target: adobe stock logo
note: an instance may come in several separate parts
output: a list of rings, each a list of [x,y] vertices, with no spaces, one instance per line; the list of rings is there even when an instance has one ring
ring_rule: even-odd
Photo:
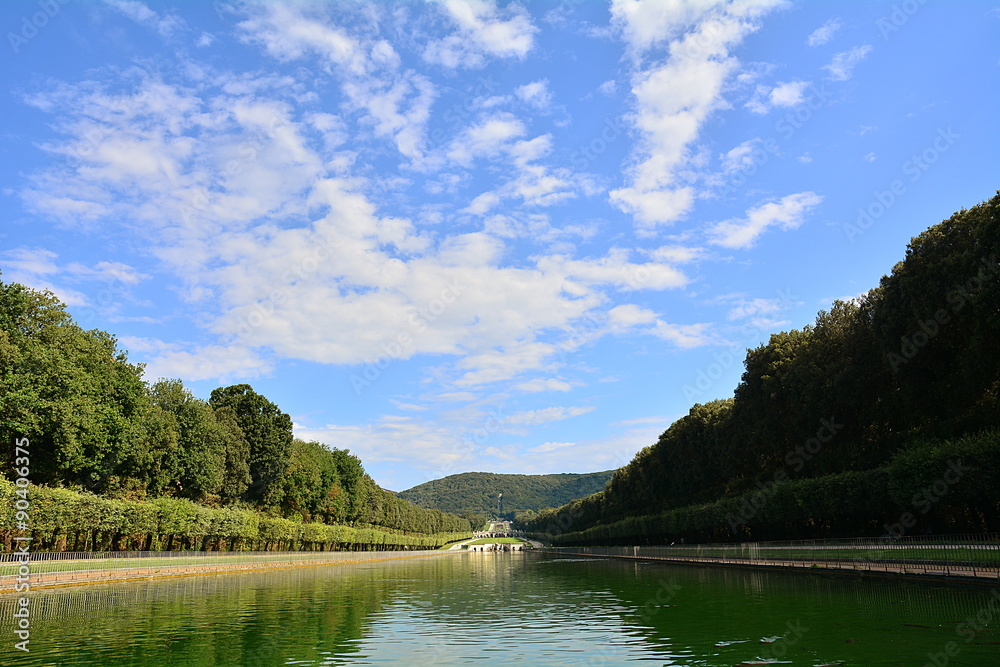
[[[40,0],[37,5],[39,9],[30,16],[23,15],[19,32],[7,32],[7,38],[12,50],[16,54],[48,24],[50,20],[60,13],[62,6],[68,4],[69,0]]]
[[[907,181],[900,179],[894,179],[885,190],[875,190],[872,195],[873,199],[868,204],[857,209],[857,218],[852,222],[844,224],[842,228],[849,242],[853,244],[856,239],[872,227],[908,191]],[[932,167],[962,136],[949,128],[939,128],[933,141],[920,152],[912,155],[900,167],[902,174],[908,177],[909,184],[914,184],[922,178]]]

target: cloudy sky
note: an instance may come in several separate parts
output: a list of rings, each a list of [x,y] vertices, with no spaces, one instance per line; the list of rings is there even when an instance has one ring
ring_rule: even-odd
[[[152,380],[177,376],[202,398],[218,385],[247,381],[293,416],[298,436],[356,452],[377,482],[394,491],[456,472],[586,472],[619,467],[695,403],[730,396],[741,375],[743,355],[774,332],[808,325],[820,309],[869,290],[903,255],[906,242],[929,225],[991,196],[1000,185],[1000,3],[630,0],[517,3],[465,0],[396,2],[141,2],[137,0],[8,0],[0,4],[2,34],[0,261],[1,278],[56,292],[82,325],[112,331]]]

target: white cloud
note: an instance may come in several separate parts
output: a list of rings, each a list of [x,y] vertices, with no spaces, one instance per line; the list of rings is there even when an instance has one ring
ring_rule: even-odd
[[[526,131],[522,122],[511,114],[504,112],[483,119],[478,123],[467,128],[452,140],[446,151],[447,156],[451,161],[468,168],[474,159],[481,157],[492,158],[511,148],[513,140],[524,135]]]
[[[477,399],[477,395],[475,392],[467,391],[458,391],[454,392],[443,392],[438,394],[433,397],[435,401],[448,403],[465,402],[471,402]]]
[[[152,10],[145,4],[136,0],[104,0],[104,3],[115,9],[128,18],[140,24],[155,30],[163,37],[169,37],[186,26],[185,22],[177,16],[160,14]]]
[[[552,151],[552,135],[546,134],[526,140],[507,141],[507,132],[501,132],[501,136],[492,136],[487,144],[495,154],[504,156],[510,164],[510,176],[505,180],[500,177],[501,184],[495,189],[480,194],[462,211],[474,215],[486,215],[506,200],[520,199],[525,206],[536,209],[551,206],[577,196],[578,192],[586,187],[586,177],[564,167],[553,168],[537,162]],[[468,148],[452,151],[459,156],[468,155]],[[521,127],[518,121],[515,126]]]
[[[527,451],[534,453],[545,453],[552,452],[557,450],[575,446],[576,442],[547,442],[530,449]]]
[[[612,79],[604,82],[598,87],[598,91],[602,94],[610,97],[614,95],[617,91],[617,82]]]
[[[451,424],[445,425],[415,416],[401,416],[385,415],[373,423],[363,426],[329,424],[319,427],[300,425],[294,430],[295,436],[302,439],[318,441],[339,449],[348,449],[366,464],[396,464],[405,469],[406,479],[412,479],[415,472],[428,480],[467,470],[482,452],[463,438],[461,431]],[[392,477],[377,480],[388,488],[402,489]]]
[[[4,268],[9,274],[11,270],[24,274],[40,276],[54,274],[59,272],[59,268],[55,261],[58,256],[55,252],[41,248],[17,248],[4,252]]]
[[[675,264],[689,263],[695,261],[703,256],[704,252],[701,248],[675,245],[666,245],[649,251],[650,256],[655,259],[664,262]]]
[[[548,87],[548,81],[544,79],[526,84],[515,89],[515,95],[525,103],[540,110],[546,110],[552,105],[552,94]]]
[[[622,33],[629,47],[637,51],[642,51],[662,43],[676,38],[712,10],[725,4],[725,0],[673,0],[661,1],[639,0],[613,0],[611,7],[612,21]]]
[[[830,64],[823,66],[829,73],[829,78],[836,81],[844,81],[850,79],[853,73],[853,69],[870,53],[873,47],[870,45],[867,44],[858,46],[846,51],[836,54]]]
[[[502,350],[493,349],[467,355],[461,358],[455,366],[465,373],[455,381],[456,386],[465,387],[474,387],[512,379],[523,373],[546,368],[551,358],[558,352],[558,348],[551,344],[534,341],[512,342]]]
[[[135,268],[120,262],[101,261],[90,267],[78,262],[71,262],[61,265],[57,262],[58,254],[47,249],[21,247],[0,253],[0,266],[3,270],[3,279],[7,282],[17,282],[38,290],[48,290],[69,306],[87,306],[90,301],[84,292],[67,287],[66,283],[79,283],[84,280],[115,284],[116,297],[125,297],[127,290],[151,276],[138,272]],[[108,304],[103,309],[112,310],[115,304]],[[105,295],[110,293],[104,288]]]
[[[637,451],[650,444],[671,421],[665,417],[628,419],[614,424],[619,428],[608,436],[573,442],[549,441],[534,446],[522,447],[505,442],[498,427],[505,423],[502,411],[489,411],[467,420],[482,425],[468,430],[459,425],[411,416],[384,415],[372,423],[364,426],[329,424],[313,428],[295,419],[295,437],[323,442],[330,446],[349,450],[360,457],[367,465],[377,465],[383,472],[377,481],[386,488],[405,489],[417,482],[470,470],[485,470],[526,474],[541,474],[563,472],[591,472],[616,468],[628,463]],[[519,413],[524,419],[528,413]]]
[[[783,313],[791,308],[803,305],[801,301],[796,301],[792,295],[783,293],[777,298],[748,298],[742,295],[727,295],[716,298],[714,302],[724,304],[728,307],[727,320],[733,323],[729,328],[740,338],[745,338],[748,330],[754,330],[758,332],[774,331],[789,327],[791,321],[783,316]]]
[[[361,457],[366,464],[383,463],[397,464],[408,479],[413,479],[414,472],[426,479],[438,478],[466,470],[494,470],[498,461],[525,461],[525,454],[541,453],[505,442],[503,436],[513,425],[517,430],[583,415],[591,411],[591,407],[555,407],[506,415],[502,409],[479,407],[463,413],[461,421],[454,421],[440,415],[424,417],[415,414],[399,415],[386,414],[364,427],[329,424],[321,427],[313,427],[295,422],[295,437],[323,442],[333,447],[350,450]],[[389,488],[402,488],[408,484],[399,484],[392,475],[378,480]]]
[[[744,105],[754,113],[763,114],[776,107],[794,107],[802,103],[805,99],[805,90],[812,82],[795,80],[790,82],[782,82],[771,88],[764,86],[758,86],[753,97]]]
[[[73,275],[79,277],[100,280],[108,282],[115,281],[128,285],[135,285],[149,278],[149,275],[141,273],[134,268],[124,263],[101,261],[90,268],[78,263],[71,263],[66,270]]]
[[[560,255],[547,256],[539,259],[538,266],[546,273],[586,285],[611,284],[625,291],[651,289],[657,290],[684,286],[689,279],[679,270],[670,264],[662,262],[650,262],[638,263],[629,261],[629,251],[613,248],[606,256],[596,259],[576,260]]]
[[[299,7],[274,2],[251,7],[251,16],[237,25],[245,41],[262,45],[270,55],[281,60],[292,60],[302,58],[311,53],[322,56],[330,64],[340,65],[353,74],[363,74],[367,69],[363,46],[345,30],[322,20],[309,18],[299,11]]]
[[[566,392],[572,389],[574,385],[572,383],[554,378],[537,378],[515,385],[515,390],[527,393],[538,393],[552,391]]]
[[[748,299],[740,298],[733,301],[727,316],[729,321],[746,320],[753,326],[759,329],[773,329],[788,322],[785,320],[779,320],[776,316],[793,305],[801,305],[797,303],[790,303],[787,299],[779,298],[760,298]]]
[[[554,252],[560,252],[559,248],[572,247],[571,240],[576,239],[588,240],[594,237],[598,230],[594,223],[568,224],[561,227],[555,227],[551,224],[549,215],[540,210],[536,212],[527,212],[521,215],[508,213],[491,215],[483,220],[483,229],[491,235],[506,239],[529,239],[541,244],[550,244]]]
[[[836,17],[828,20],[820,27],[810,34],[807,40],[807,44],[812,47],[822,45],[830,41],[843,24],[840,18]]]
[[[556,421],[560,421],[592,412],[595,408],[591,406],[577,406],[573,407],[552,407],[515,413],[507,416],[503,423],[517,425],[539,425]]]
[[[85,227],[111,214],[111,208],[101,201],[89,201],[79,198],[89,196],[80,192],[67,192],[62,196],[54,195],[43,187],[22,191],[21,196],[26,208],[29,212],[53,217],[66,226],[72,226]]]
[[[667,323],[663,321],[657,321],[655,328],[650,332],[656,336],[672,343],[679,348],[687,349],[710,344],[715,341],[709,331],[711,325],[707,323],[700,323],[684,325]]]
[[[342,77],[341,89],[353,108],[364,113],[362,121],[372,124],[376,137],[392,137],[400,153],[416,162],[421,162],[426,142],[426,126],[437,92],[427,77],[400,68],[400,57],[387,41],[352,33],[319,12],[319,6],[265,3],[252,6],[250,17],[238,24],[239,33],[246,42],[262,45],[273,57],[284,61],[318,57],[323,68],[337,71]]]
[[[429,42],[424,52],[425,60],[451,68],[480,68],[487,64],[486,55],[501,58],[524,58],[532,48],[537,31],[526,11],[516,3],[500,9],[494,0],[437,0],[436,3],[457,30],[447,37]]]
[[[811,191],[784,196],[779,202],[770,202],[748,210],[745,218],[717,223],[709,228],[709,236],[712,243],[723,247],[745,249],[753,246],[760,235],[772,227],[776,226],[786,230],[794,229],[801,225],[804,216],[822,201],[822,197]]]
[[[738,69],[738,61],[729,53],[731,49],[757,28],[756,20],[779,2],[738,3],[722,7],[721,3],[677,2],[664,3],[619,0],[612,5],[613,18],[638,63],[646,50],[669,40],[669,58],[637,70],[633,76],[632,89],[636,106],[633,121],[640,138],[634,153],[634,165],[627,171],[627,185],[609,192],[612,204],[633,216],[640,231],[648,233],[660,225],[671,223],[686,215],[692,208],[697,193],[692,184],[683,182],[682,171],[691,159],[692,146],[699,136],[703,125],[713,112],[727,105],[722,93],[726,82]]]
[[[507,434],[526,432],[528,428],[581,416],[591,412],[593,407],[550,407],[507,415],[502,407],[481,405],[462,415],[461,423],[446,418],[416,415],[384,415],[364,426],[329,424],[317,427],[304,424],[306,418],[295,417],[295,437],[323,442],[333,447],[350,450],[368,464],[376,464],[383,472],[377,480],[386,488],[402,489],[418,482],[469,470],[534,474],[565,472],[591,472],[619,467],[629,462],[635,452],[653,442],[671,420],[666,417],[642,417],[622,420],[613,424],[614,430],[607,436],[575,441],[547,441],[533,446],[510,443]]]
[[[436,354],[436,373],[449,388],[468,388],[509,381],[525,390],[567,391],[575,382],[524,379],[558,372],[560,355],[585,340],[653,329],[656,313],[620,301],[598,326],[590,319],[616,295],[685,286],[689,279],[677,265],[693,260],[699,251],[677,245],[642,251],[620,247],[600,256],[577,256],[574,241],[593,237],[597,222],[554,226],[543,209],[589,191],[590,185],[570,169],[548,165],[554,135],[528,136],[523,120],[509,113],[487,109],[455,128],[456,138],[420,157],[425,110],[433,93],[419,93],[421,77],[403,70],[389,47],[363,30],[347,31],[323,13],[323,5],[251,5],[238,34],[280,60],[316,60],[339,80],[345,103],[334,111],[322,110],[306,86],[282,75],[233,73],[205,67],[193,78],[174,71],[169,79],[143,71],[94,73],[94,79],[71,85],[55,85],[29,99],[36,108],[57,118],[58,137],[44,147],[58,160],[35,174],[20,195],[36,213],[63,220],[87,210],[111,232],[136,241],[159,262],[157,278],[179,293],[185,313],[205,334],[198,342],[146,351],[151,372],[200,379],[230,374],[263,375],[280,359],[350,365]],[[471,214],[493,213],[478,231],[422,227],[384,203],[387,185],[367,164],[358,164],[356,134],[366,149],[397,148],[397,157],[454,169],[490,160],[501,174],[496,189],[481,193],[465,210]],[[112,279],[130,287],[149,277],[122,263],[107,262],[64,274],[76,280]],[[513,242],[527,238],[550,245],[534,255],[512,257]],[[520,91],[524,100],[543,100],[549,88],[539,79]],[[521,10],[508,7],[498,13],[513,21]],[[64,291],[73,304],[86,302]]]
[[[626,305],[617,306],[608,311],[608,318],[609,324],[613,329],[620,330],[628,329],[640,325],[649,324],[655,322],[657,317],[655,312],[638,306],[634,304],[624,304]]]
[[[657,420],[624,420],[617,424],[621,428],[607,436],[588,439],[580,439],[563,447],[553,447],[548,451],[538,451],[542,444],[517,459],[515,467],[509,471],[525,474],[540,474],[554,472],[589,472],[619,468],[628,463],[638,451],[656,441],[657,437],[669,424],[671,420],[664,418]]]
[[[763,149],[764,141],[758,137],[743,142],[726,153],[720,156],[721,160],[721,165],[724,172],[728,173],[746,169],[750,167],[754,164],[755,160],[754,153]]]
[[[269,374],[273,369],[273,365],[248,347],[237,345],[203,345],[168,343],[157,339],[123,336],[118,341],[131,352],[132,363],[140,362],[146,364],[144,378],[151,382],[161,378],[180,378],[186,381],[213,380],[224,383],[237,379],[250,379]]]
[[[807,81],[792,81],[778,84],[770,93],[770,100],[772,105],[778,107],[793,107],[803,102],[805,89],[811,84]]]

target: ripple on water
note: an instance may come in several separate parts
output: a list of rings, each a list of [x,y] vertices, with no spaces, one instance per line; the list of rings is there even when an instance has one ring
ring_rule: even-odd
[[[206,577],[34,593],[33,651],[29,656],[13,655],[9,646],[0,646],[0,664],[30,667],[56,665],[208,667],[302,665],[539,665],[608,666],[642,662],[680,666],[731,667],[735,665],[879,665],[924,664],[928,652],[939,651],[955,634],[955,625],[984,607],[990,599],[987,592],[794,575],[776,575],[611,561],[596,558],[554,559],[503,556],[473,559],[461,555],[429,560]],[[961,660],[970,665],[995,665],[997,629],[988,623],[977,631],[977,642],[962,646]],[[0,597],[0,618],[10,618],[9,602]]]

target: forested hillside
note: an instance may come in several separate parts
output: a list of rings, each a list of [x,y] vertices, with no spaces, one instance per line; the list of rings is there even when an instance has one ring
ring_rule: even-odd
[[[560,543],[637,543],[679,540],[764,539],[993,530],[1000,528],[1000,294],[1000,200],[999,196],[971,209],[961,211],[911,240],[903,260],[868,293],[819,313],[813,326],[772,335],[768,343],[747,352],[743,377],[732,398],[697,405],[613,476],[605,490],[521,524]]]
[[[381,489],[365,472],[359,459],[348,452],[293,438],[291,418],[275,404],[245,384],[216,388],[207,401],[197,398],[178,380],[143,381],[143,367],[130,363],[110,333],[79,328],[55,296],[14,283],[0,283],[0,434],[5,444],[0,454],[4,477],[15,479],[15,438],[26,438],[31,450],[25,476],[32,485],[67,488],[83,499],[94,496],[130,502],[162,498],[183,499],[211,508],[247,509],[299,523],[340,524],[426,534],[469,531],[470,523],[460,517],[415,506]],[[66,502],[85,502],[65,495]]]
[[[503,493],[503,515],[513,519],[517,514],[530,513],[521,518],[528,518],[541,509],[556,507],[591,494],[603,488],[613,471],[582,474],[570,474],[528,475],[475,472],[452,475],[425,483],[399,493],[399,497],[422,507],[460,514],[473,514],[479,516],[491,516],[496,514],[498,494]]]

